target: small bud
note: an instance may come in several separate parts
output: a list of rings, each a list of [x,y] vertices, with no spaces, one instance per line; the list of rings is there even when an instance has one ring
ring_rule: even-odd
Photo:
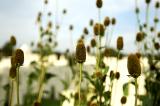
[[[89,24],[91,25],[89,26],[93,26],[94,22],[93,19],[91,19]]]
[[[98,23],[96,23],[94,27],[94,34],[97,35],[104,36],[104,34],[105,30],[103,25]]]
[[[117,42],[117,48],[118,50],[122,50],[123,48],[123,37],[119,36],[121,37],[118,37]]]
[[[90,46],[87,46],[87,52],[90,53]]]
[[[70,25],[69,28],[72,32],[73,29],[73,25]]]
[[[88,29],[85,27],[83,31],[84,34],[88,35],[89,33]]]
[[[149,4],[151,1],[152,0],[145,0],[146,4]]]
[[[111,49],[107,48],[105,48],[104,52],[104,56],[108,57],[111,56]]]
[[[121,99],[121,104],[125,104],[127,100],[127,99],[124,95]]]
[[[156,7],[157,9],[160,7],[160,3],[157,1],[155,5],[155,9]]]
[[[78,63],[82,63],[85,62],[86,58],[86,51],[85,46],[83,42],[84,41],[80,39],[78,42],[78,43],[76,47],[76,59]]]
[[[141,42],[144,38],[144,33],[142,32],[138,32],[136,37],[136,41],[139,42]]]
[[[48,0],[45,0],[44,3],[47,4],[48,4]]]
[[[12,35],[10,39],[10,43],[14,46],[16,45],[16,40],[15,36]]]
[[[110,21],[109,17],[106,17],[104,21],[104,25],[105,27],[109,26],[110,22]]]
[[[16,67],[14,66],[13,65],[10,69],[10,70],[9,74],[10,78],[15,79],[16,77]]]
[[[118,80],[120,77],[120,73],[118,72],[115,73],[115,78]]]
[[[156,16],[154,19],[154,23],[158,23],[159,21],[159,20]]]
[[[116,24],[116,19],[114,18],[112,18],[112,23],[111,21],[112,25],[114,25]]]
[[[139,77],[141,73],[141,68],[140,61],[137,56],[136,54],[130,54],[128,57],[127,65],[128,71],[131,76],[135,78]]]
[[[51,20],[48,24],[48,28],[52,28],[52,23]]]
[[[67,10],[65,8],[63,11],[63,14],[66,14],[67,12]]]
[[[93,38],[91,41],[91,47],[94,47],[92,48],[96,47],[96,40]]]
[[[150,30],[152,33],[154,31],[154,27],[151,27]]]
[[[136,14],[139,14],[139,10],[140,12],[139,8],[136,8],[135,11]]]
[[[97,8],[101,8],[103,4],[103,1],[101,0],[97,0],[96,3]]]
[[[158,42],[155,42],[154,45],[155,49],[158,50],[159,50],[160,46]]]
[[[16,65],[20,64],[18,65],[22,66],[24,62],[24,54],[22,50],[21,49],[17,49],[14,54],[15,61]]]

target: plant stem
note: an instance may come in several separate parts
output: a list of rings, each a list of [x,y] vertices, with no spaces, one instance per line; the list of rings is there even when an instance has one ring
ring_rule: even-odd
[[[11,82],[10,95],[9,102],[9,106],[12,106],[13,94],[14,81],[12,79]]]
[[[82,63],[80,63],[79,66],[79,71],[80,69],[79,76],[79,94],[78,92],[79,96],[79,106],[81,106],[81,85],[82,73]]]
[[[19,66],[18,64],[17,69],[16,81],[17,89],[17,106],[21,105],[20,104],[19,99]]]
[[[137,78],[135,78],[135,106],[137,106],[137,102],[138,94],[137,96],[138,90]]]

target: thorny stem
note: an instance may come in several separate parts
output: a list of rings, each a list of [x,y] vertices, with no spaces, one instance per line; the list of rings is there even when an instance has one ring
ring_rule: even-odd
[[[12,106],[13,94],[14,82],[14,80],[11,80],[11,84],[10,87],[11,85],[10,90],[10,95],[9,102],[9,106]]]
[[[138,94],[137,96],[138,90],[137,78],[135,78],[135,106],[137,106],[137,102]]]
[[[82,65],[84,64],[80,63],[79,66],[79,94],[78,92],[79,96],[79,106],[81,106],[81,86],[82,74]]]
[[[19,100],[20,102],[19,97],[19,65],[18,63],[17,69],[16,80],[17,92],[17,106],[21,105],[20,104]]]

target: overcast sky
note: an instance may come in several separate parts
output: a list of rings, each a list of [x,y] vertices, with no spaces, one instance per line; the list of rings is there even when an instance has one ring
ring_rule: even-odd
[[[16,36],[17,38],[18,43],[18,47],[24,43],[29,45],[31,41],[35,41],[35,43],[38,39],[38,31],[37,26],[35,23],[36,17],[38,12],[40,11],[44,11],[43,4],[43,0],[0,0],[0,46],[1,48],[4,43],[4,42],[8,40],[12,34]],[[58,22],[61,22],[62,18],[61,11],[65,8],[66,8],[68,13],[67,14],[63,19],[63,21],[61,29],[57,38],[58,42],[59,42],[58,49],[63,51],[68,48],[70,48],[70,43],[68,27],[71,23],[72,24],[74,25],[73,38],[75,43],[82,33],[83,28],[89,26],[88,23],[90,19],[98,20],[97,13],[97,9],[95,5],[95,0],[58,0]],[[101,12],[101,16],[102,20],[105,16],[114,17],[116,17],[117,21],[116,27],[114,29],[113,37],[111,43],[111,47],[115,47],[116,38],[120,35],[124,37],[124,51],[127,52],[132,52],[136,51],[135,42],[134,44],[135,38],[135,34],[137,30],[136,25],[136,21],[134,12],[135,0],[103,0],[104,2],[103,8],[102,8]],[[55,8],[56,0],[49,0],[49,5],[46,9],[46,11],[49,10],[53,12],[55,12]],[[145,8],[144,0],[138,0],[139,2],[139,7],[140,5],[143,11]],[[144,17],[144,13],[142,10],[142,14],[141,17]],[[153,13],[151,9],[151,11],[150,10],[152,16]],[[53,18],[53,22],[55,22],[55,18]],[[64,45],[65,42],[65,47]]]

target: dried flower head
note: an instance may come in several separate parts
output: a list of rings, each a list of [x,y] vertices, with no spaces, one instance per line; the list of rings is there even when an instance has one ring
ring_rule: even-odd
[[[155,9],[156,7],[158,9],[160,6],[160,2],[158,0],[155,5]]]
[[[123,37],[121,36],[119,36],[117,40],[117,48],[118,50],[122,50],[123,48]]]
[[[78,63],[82,63],[85,62],[86,58],[86,49],[82,39],[80,39],[77,44],[76,49],[76,60]]]
[[[127,65],[128,71],[131,76],[135,78],[139,77],[141,73],[141,68],[140,61],[136,54],[131,54],[128,56]]]
[[[141,42],[144,38],[144,33],[142,32],[138,32],[136,36],[136,40],[137,42]]]
[[[120,73],[118,72],[115,73],[115,78],[118,80],[120,77]]]
[[[15,79],[16,77],[16,67],[14,66],[13,65],[10,69],[10,70],[9,74],[10,78]]]
[[[15,61],[16,65],[22,66],[24,62],[24,54],[22,50],[21,49],[17,49],[14,54]]]
[[[108,17],[106,17],[104,21],[104,26],[107,26],[105,27],[109,26],[110,22],[110,18]]]
[[[91,47],[96,47],[96,40],[93,38],[91,41]]]
[[[126,96],[122,96],[124,97],[121,97],[121,104],[125,104],[127,100]]]
[[[88,29],[85,27],[83,31],[84,34],[88,35],[89,33]]]
[[[113,17],[111,22],[113,26],[114,25],[116,24],[116,19],[114,18]]]
[[[14,47],[16,44],[16,40],[15,36],[12,35],[10,38],[10,42]]]
[[[151,1],[152,0],[145,0],[146,4],[149,4]]]
[[[103,25],[98,23],[97,22],[94,26],[94,34],[97,35],[104,36],[104,34],[105,30]]]
[[[97,8],[101,8],[103,4],[103,1],[101,0],[97,0],[96,3]]]

